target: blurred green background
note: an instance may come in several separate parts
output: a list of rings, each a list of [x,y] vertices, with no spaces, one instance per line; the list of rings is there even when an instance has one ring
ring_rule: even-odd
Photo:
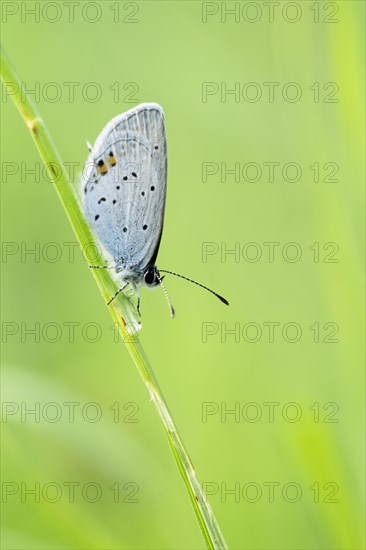
[[[363,549],[364,486],[363,463],[364,423],[362,245],[363,209],[363,140],[364,2],[321,2],[125,2],[74,2],[74,15],[66,2],[2,2],[2,43],[36,102],[64,161],[75,165],[75,181],[87,156],[86,139],[93,142],[108,120],[139,102],[158,101],[165,110],[169,156],[168,198],[158,266],[191,276],[223,294],[231,302],[228,309],[206,293],[178,279],[165,278],[177,315],[171,322],[162,292],[142,290],[142,341],[223,532],[230,549]],[[3,422],[2,426],[3,548],[12,549],[199,549],[204,544],[181,479],[152,403],[122,342],[116,342],[111,319],[78,247],[69,258],[75,237],[22,119],[2,88],[2,362]]]

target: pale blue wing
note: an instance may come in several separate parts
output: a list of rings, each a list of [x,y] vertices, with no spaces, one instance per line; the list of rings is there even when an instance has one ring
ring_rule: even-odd
[[[140,105],[124,114],[117,116],[107,125],[99,136],[89,156],[85,172],[84,201],[86,217],[93,231],[117,263],[140,272],[149,264],[154,263],[158,250],[163,226],[167,179],[167,150],[163,109],[158,104],[148,103]]]

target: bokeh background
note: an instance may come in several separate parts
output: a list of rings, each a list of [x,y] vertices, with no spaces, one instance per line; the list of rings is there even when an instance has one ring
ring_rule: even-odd
[[[364,3],[358,1],[277,3],[247,2],[76,2],[73,16],[65,2],[2,2],[2,42],[33,96],[64,161],[75,165],[75,182],[87,155],[85,140],[93,142],[108,120],[139,102],[158,101],[165,110],[169,156],[167,209],[158,265],[194,277],[230,299],[229,309],[206,293],[178,279],[166,277],[166,285],[178,315],[171,322],[162,292],[142,291],[142,341],[223,532],[231,549],[363,549],[364,485],[363,475],[364,405],[363,350],[363,140]],[[3,548],[12,549],[203,549],[203,541],[181,479],[152,403],[122,341],[118,343],[109,313],[88,270],[64,212],[23,121],[2,88],[2,356],[3,422],[2,426]],[[277,163],[272,178],[267,163]],[[268,243],[276,243],[272,259]],[[224,173],[235,167],[239,174]]]

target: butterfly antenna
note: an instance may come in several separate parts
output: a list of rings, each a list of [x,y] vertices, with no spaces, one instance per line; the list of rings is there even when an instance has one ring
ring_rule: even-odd
[[[89,141],[86,141],[87,147],[90,153],[92,150],[92,146]]]
[[[167,301],[169,306],[171,318],[174,318],[175,314],[175,312],[170,300],[166,289],[162,281],[162,277],[161,279],[157,273],[156,273],[159,283],[163,290]]]
[[[223,297],[209,288],[191,279],[179,274],[167,270],[163,270],[159,269],[159,272],[164,273],[170,274],[181,278],[186,280],[208,291],[214,295],[221,301],[225,304],[229,306],[229,302]]]

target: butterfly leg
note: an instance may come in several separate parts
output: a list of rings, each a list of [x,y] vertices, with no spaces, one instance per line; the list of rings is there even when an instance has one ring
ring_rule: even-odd
[[[129,284],[128,281],[125,281],[125,285],[117,290],[115,293],[110,299],[107,303],[107,306],[110,305],[110,304],[123,289]]]
[[[93,266],[89,265],[88,267],[91,269],[111,269],[115,267],[114,265],[108,266]]]
[[[141,318],[140,305],[140,298],[137,285],[132,281],[131,282],[135,296],[137,297],[137,305],[135,306],[138,314]]]

